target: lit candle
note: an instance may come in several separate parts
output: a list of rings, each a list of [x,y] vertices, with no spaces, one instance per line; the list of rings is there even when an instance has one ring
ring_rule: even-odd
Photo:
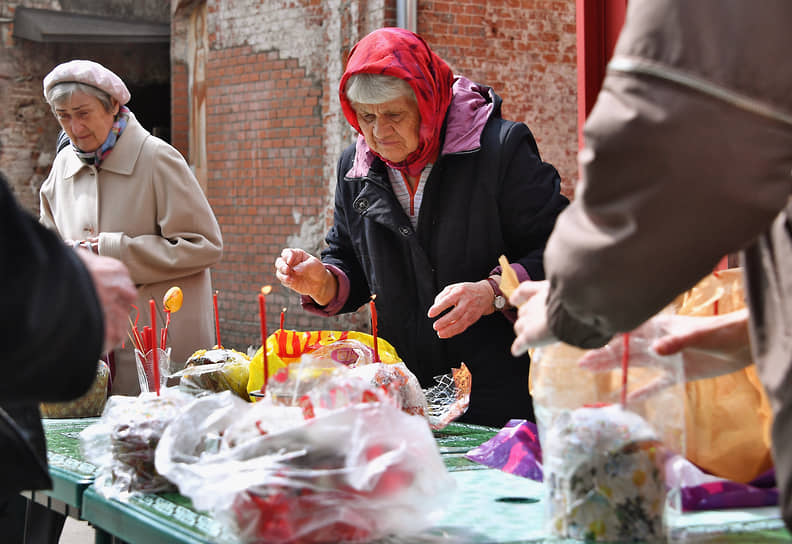
[[[215,319],[216,339],[216,344],[217,348],[222,348],[220,333],[219,317],[218,304],[218,291],[215,291],[213,295],[214,315]]]
[[[377,327],[377,313],[375,304],[376,294],[372,294],[370,304],[371,322],[372,334],[373,338],[374,356],[374,362],[378,363],[380,360],[378,352]]]
[[[159,380],[158,350],[156,340],[157,335],[156,332],[156,309],[154,300],[153,298],[149,300],[151,316],[151,334],[152,354],[153,374],[155,385],[155,390],[158,397],[160,393]]]
[[[280,316],[280,330],[283,330],[284,328],[284,319],[287,308],[283,307]]]
[[[263,378],[262,384],[260,392],[263,396],[266,392],[266,387],[268,380],[268,366],[267,345],[266,347],[268,332],[267,334],[266,315],[266,296],[272,289],[270,285],[267,285],[261,288],[261,291],[258,296],[259,304],[260,321],[262,345],[262,356]]]

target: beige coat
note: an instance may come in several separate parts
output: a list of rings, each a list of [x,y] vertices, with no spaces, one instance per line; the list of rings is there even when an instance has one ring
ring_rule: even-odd
[[[163,294],[172,286],[180,286],[184,294],[184,302],[180,311],[172,315],[168,335],[173,360],[181,365],[195,349],[211,346],[215,342],[210,267],[222,256],[222,238],[216,218],[200,186],[180,153],[165,142],[151,135],[131,114],[129,122],[113,149],[98,169],[83,163],[69,146],[59,153],[40,191],[40,221],[57,232],[64,240],[80,240],[99,235],[99,255],[118,258],[126,265],[139,289],[137,306],[140,310],[138,328],[150,323],[149,299],[154,298],[159,316],[158,328],[162,327]],[[132,352],[128,341],[124,350],[116,350],[116,376],[112,392],[135,395],[139,390]]]
[[[752,324],[752,345],[759,372],[774,410],[773,448],[785,522],[792,528],[792,220],[792,63],[787,61],[792,47],[792,3],[787,0],[630,0],[625,24],[600,94],[584,129],[586,147],[580,153],[582,178],[575,201],[559,218],[545,252],[545,268],[552,287],[548,299],[549,325],[558,338],[578,346],[593,347],[603,344],[612,334],[633,329],[707,274],[725,254],[743,249]]]

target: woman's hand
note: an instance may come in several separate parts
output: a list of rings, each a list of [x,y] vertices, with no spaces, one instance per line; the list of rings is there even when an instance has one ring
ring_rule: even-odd
[[[301,249],[295,248],[285,248],[275,261],[276,276],[282,285],[304,295],[309,295],[319,306],[325,306],[336,297],[338,287],[336,278],[324,265],[320,260]]]
[[[436,297],[434,303],[428,310],[428,318],[434,318],[448,310],[446,314],[436,320],[433,326],[439,338],[450,338],[463,332],[482,317],[494,312],[494,292],[486,279],[478,282],[466,282],[449,285],[442,290]]]
[[[546,302],[550,282],[546,281],[524,281],[514,291],[509,299],[511,305],[518,307],[518,318],[514,324],[516,338],[512,345],[511,352],[516,357],[523,355],[528,349],[556,342],[557,340],[550,331],[547,320],[546,309]]]

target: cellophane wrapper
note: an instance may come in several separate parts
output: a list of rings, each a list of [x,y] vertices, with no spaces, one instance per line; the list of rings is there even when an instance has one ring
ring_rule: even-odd
[[[99,420],[86,428],[79,435],[81,452],[86,460],[97,467],[94,486],[103,497],[124,500],[137,493],[154,493],[175,490],[175,486],[155,470],[154,463],[155,450],[165,428],[195,398],[173,388],[164,388],[158,397],[155,393],[143,393],[136,397],[116,395],[109,398]]]
[[[228,390],[245,400],[250,400],[247,390],[247,385],[249,378],[250,358],[244,353],[231,349],[216,348],[208,350],[198,350],[186,361],[185,368],[173,374],[173,378],[180,378],[179,385],[180,389],[197,396]]]
[[[621,405],[622,369],[596,372],[579,367],[578,362],[586,352],[561,343],[537,350],[534,354],[531,371],[532,394],[542,450],[547,530],[550,535],[589,541],[665,541],[669,517],[679,512],[679,488],[667,486],[664,465],[669,456],[684,450],[684,398],[682,361],[680,356],[661,358],[650,353],[651,338],[630,338],[629,351],[634,354],[640,350],[655,358],[654,365],[628,367],[627,381],[628,403]],[[671,382],[653,394],[631,402],[629,394],[661,377]]]
[[[225,392],[199,399],[166,429],[156,453],[156,469],[178,485],[181,493],[191,499],[196,508],[209,511],[235,532],[244,543],[276,543],[363,542],[391,535],[409,536],[431,526],[441,515],[454,484],[446,470],[425,418],[405,413],[386,397],[374,391],[370,402],[339,402],[337,408],[322,402],[323,392],[312,398],[318,409],[305,420],[301,406],[273,405],[268,398],[250,405]],[[350,383],[346,393],[333,398],[353,399],[356,386]]]

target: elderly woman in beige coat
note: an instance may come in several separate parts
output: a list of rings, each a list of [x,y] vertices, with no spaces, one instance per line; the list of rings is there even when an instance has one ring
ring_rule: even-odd
[[[68,243],[88,247],[100,255],[118,258],[126,265],[139,290],[140,328],[150,323],[149,300],[154,298],[161,320],[164,293],[172,286],[179,286],[184,294],[183,307],[172,318],[168,331],[168,345],[172,347],[172,360],[181,366],[194,350],[214,345],[212,291],[209,267],[222,257],[222,238],[216,218],[197,180],[178,151],[143,128],[126,106],[131,94],[117,75],[96,62],[75,60],[57,66],[44,80],[44,95],[72,144],[58,153],[50,173],[40,190],[40,221],[57,232]],[[115,371],[112,392],[122,394],[138,394],[139,388],[131,341],[115,353]],[[136,311],[130,308],[133,320]]]

